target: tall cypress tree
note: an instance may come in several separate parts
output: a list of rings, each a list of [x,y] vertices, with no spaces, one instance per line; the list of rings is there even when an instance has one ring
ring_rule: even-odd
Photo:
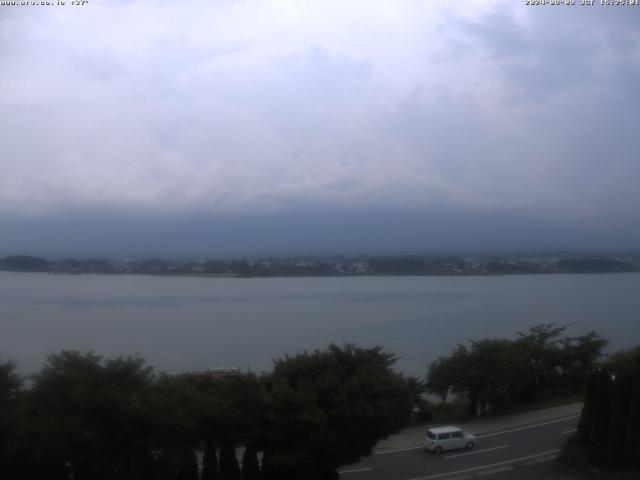
[[[250,444],[246,446],[245,451],[243,455],[242,464],[242,468],[243,480],[260,480],[260,469],[258,460],[257,455],[257,448],[254,444]]]
[[[614,413],[615,420],[611,426],[610,450],[609,461],[611,465],[620,465],[631,466],[638,463],[638,460],[634,453],[637,436],[637,431],[640,427],[637,412],[640,408],[640,403],[633,403],[634,397],[635,384],[633,376],[626,372],[617,375],[616,381]]]
[[[203,468],[201,478],[201,480],[218,480],[218,462],[215,441],[211,435],[207,435],[205,442],[205,447],[203,459]]]
[[[177,477],[177,480],[199,480],[198,476],[198,472],[197,459],[194,452],[186,450],[182,453]]]
[[[236,456],[235,443],[231,435],[227,431],[223,436],[220,455],[220,480],[241,480],[241,475],[240,470]]]
[[[594,404],[596,396],[598,373],[597,371],[593,371],[589,375],[586,383],[584,401],[582,412],[577,431],[577,435],[579,440],[586,443],[591,440],[594,421]]]
[[[640,346],[632,350],[612,355],[603,368],[590,374],[586,387],[584,408],[579,425],[577,438],[586,451],[588,464],[612,467],[640,467]]]
[[[175,480],[177,473],[178,467],[176,459],[172,455],[162,454],[155,458],[154,458],[150,469],[151,471],[149,477],[154,480]]]
[[[609,426],[611,414],[611,390],[610,386],[611,380],[611,374],[608,370],[604,369],[597,373],[596,389],[594,403],[594,410],[598,413],[594,417],[593,426],[591,430],[591,436],[589,440],[589,445],[590,449],[589,456],[594,459],[596,459],[596,463],[603,464],[606,460],[606,454],[609,431]]]
[[[627,449],[627,456],[632,459],[632,465],[636,467],[640,467],[640,382],[638,379],[634,379],[632,392],[629,399],[629,403],[633,407],[630,409],[627,426],[627,440],[628,444]]]
[[[262,480],[279,480],[273,466],[271,459],[271,454],[268,450],[264,450],[263,453],[261,469],[261,474]]]
[[[609,465],[619,465],[624,464],[624,457],[626,422],[628,414],[628,396],[630,392],[630,384],[626,375],[622,374],[616,374],[611,380],[611,388],[610,393],[611,397],[610,414],[606,443],[606,455],[605,462]]]

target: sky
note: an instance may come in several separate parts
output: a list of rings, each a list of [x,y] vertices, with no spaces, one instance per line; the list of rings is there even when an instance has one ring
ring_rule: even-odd
[[[640,119],[640,6],[526,6],[523,1],[315,0],[92,0],[85,5],[0,6],[0,255],[23,253],[50,255],[150,255],[211,256],[267,254],[428,253],[512,249],[636,249],[640,241]]]

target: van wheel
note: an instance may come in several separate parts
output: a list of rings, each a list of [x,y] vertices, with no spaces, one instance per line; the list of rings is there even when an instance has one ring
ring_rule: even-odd
[[[435,454],[438,455],[442,454],[443,450],[442,447],[439,446],[435,448],[434,451]]]
[[[466,449],[469,450],[473,449],[475,446],[474,442],[468,442],[466,445]]]

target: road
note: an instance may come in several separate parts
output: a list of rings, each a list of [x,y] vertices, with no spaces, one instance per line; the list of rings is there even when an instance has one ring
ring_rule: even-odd
[[[345,467],[340,470],[340,479],[345,480],[466,480],[489,478],[496,475],[496,480],[527,477],[527,470],[554,459],[570,434],[574,432],[580,415],[569,415],[533,424],[504,429],[499,431],[471,432],[477,435],[477,445],[474,450],[450,451],[438,456],[428,452],[422,447],[412,447],[377,452],[356,464]]]

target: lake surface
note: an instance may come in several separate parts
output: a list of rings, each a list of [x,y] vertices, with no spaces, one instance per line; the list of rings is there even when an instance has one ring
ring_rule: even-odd
[[[439,355],[448,354],[457,343],[488,337],[512,337],[538,323],[551,322],[570,325],[568,335],[581,335],[593,329],[611,341],[610,351],[640,344],[640,274],[484,276],[474,277],[356,277],[334,278],[217,278],[83,275],[77,276],[0,272],[0,358],[17,361],[21,373],[37,372],[46,356],[64,349],[90,350],[106,356],[141,354],[157,369],[174,372],[206,369],[215,366],[233,366],[254,371],[269,370],[274,358],[335,343],[354,342],[362,346],[380,345],[401,357],[395,368],[410,374],[424,376],[428,364]]]

